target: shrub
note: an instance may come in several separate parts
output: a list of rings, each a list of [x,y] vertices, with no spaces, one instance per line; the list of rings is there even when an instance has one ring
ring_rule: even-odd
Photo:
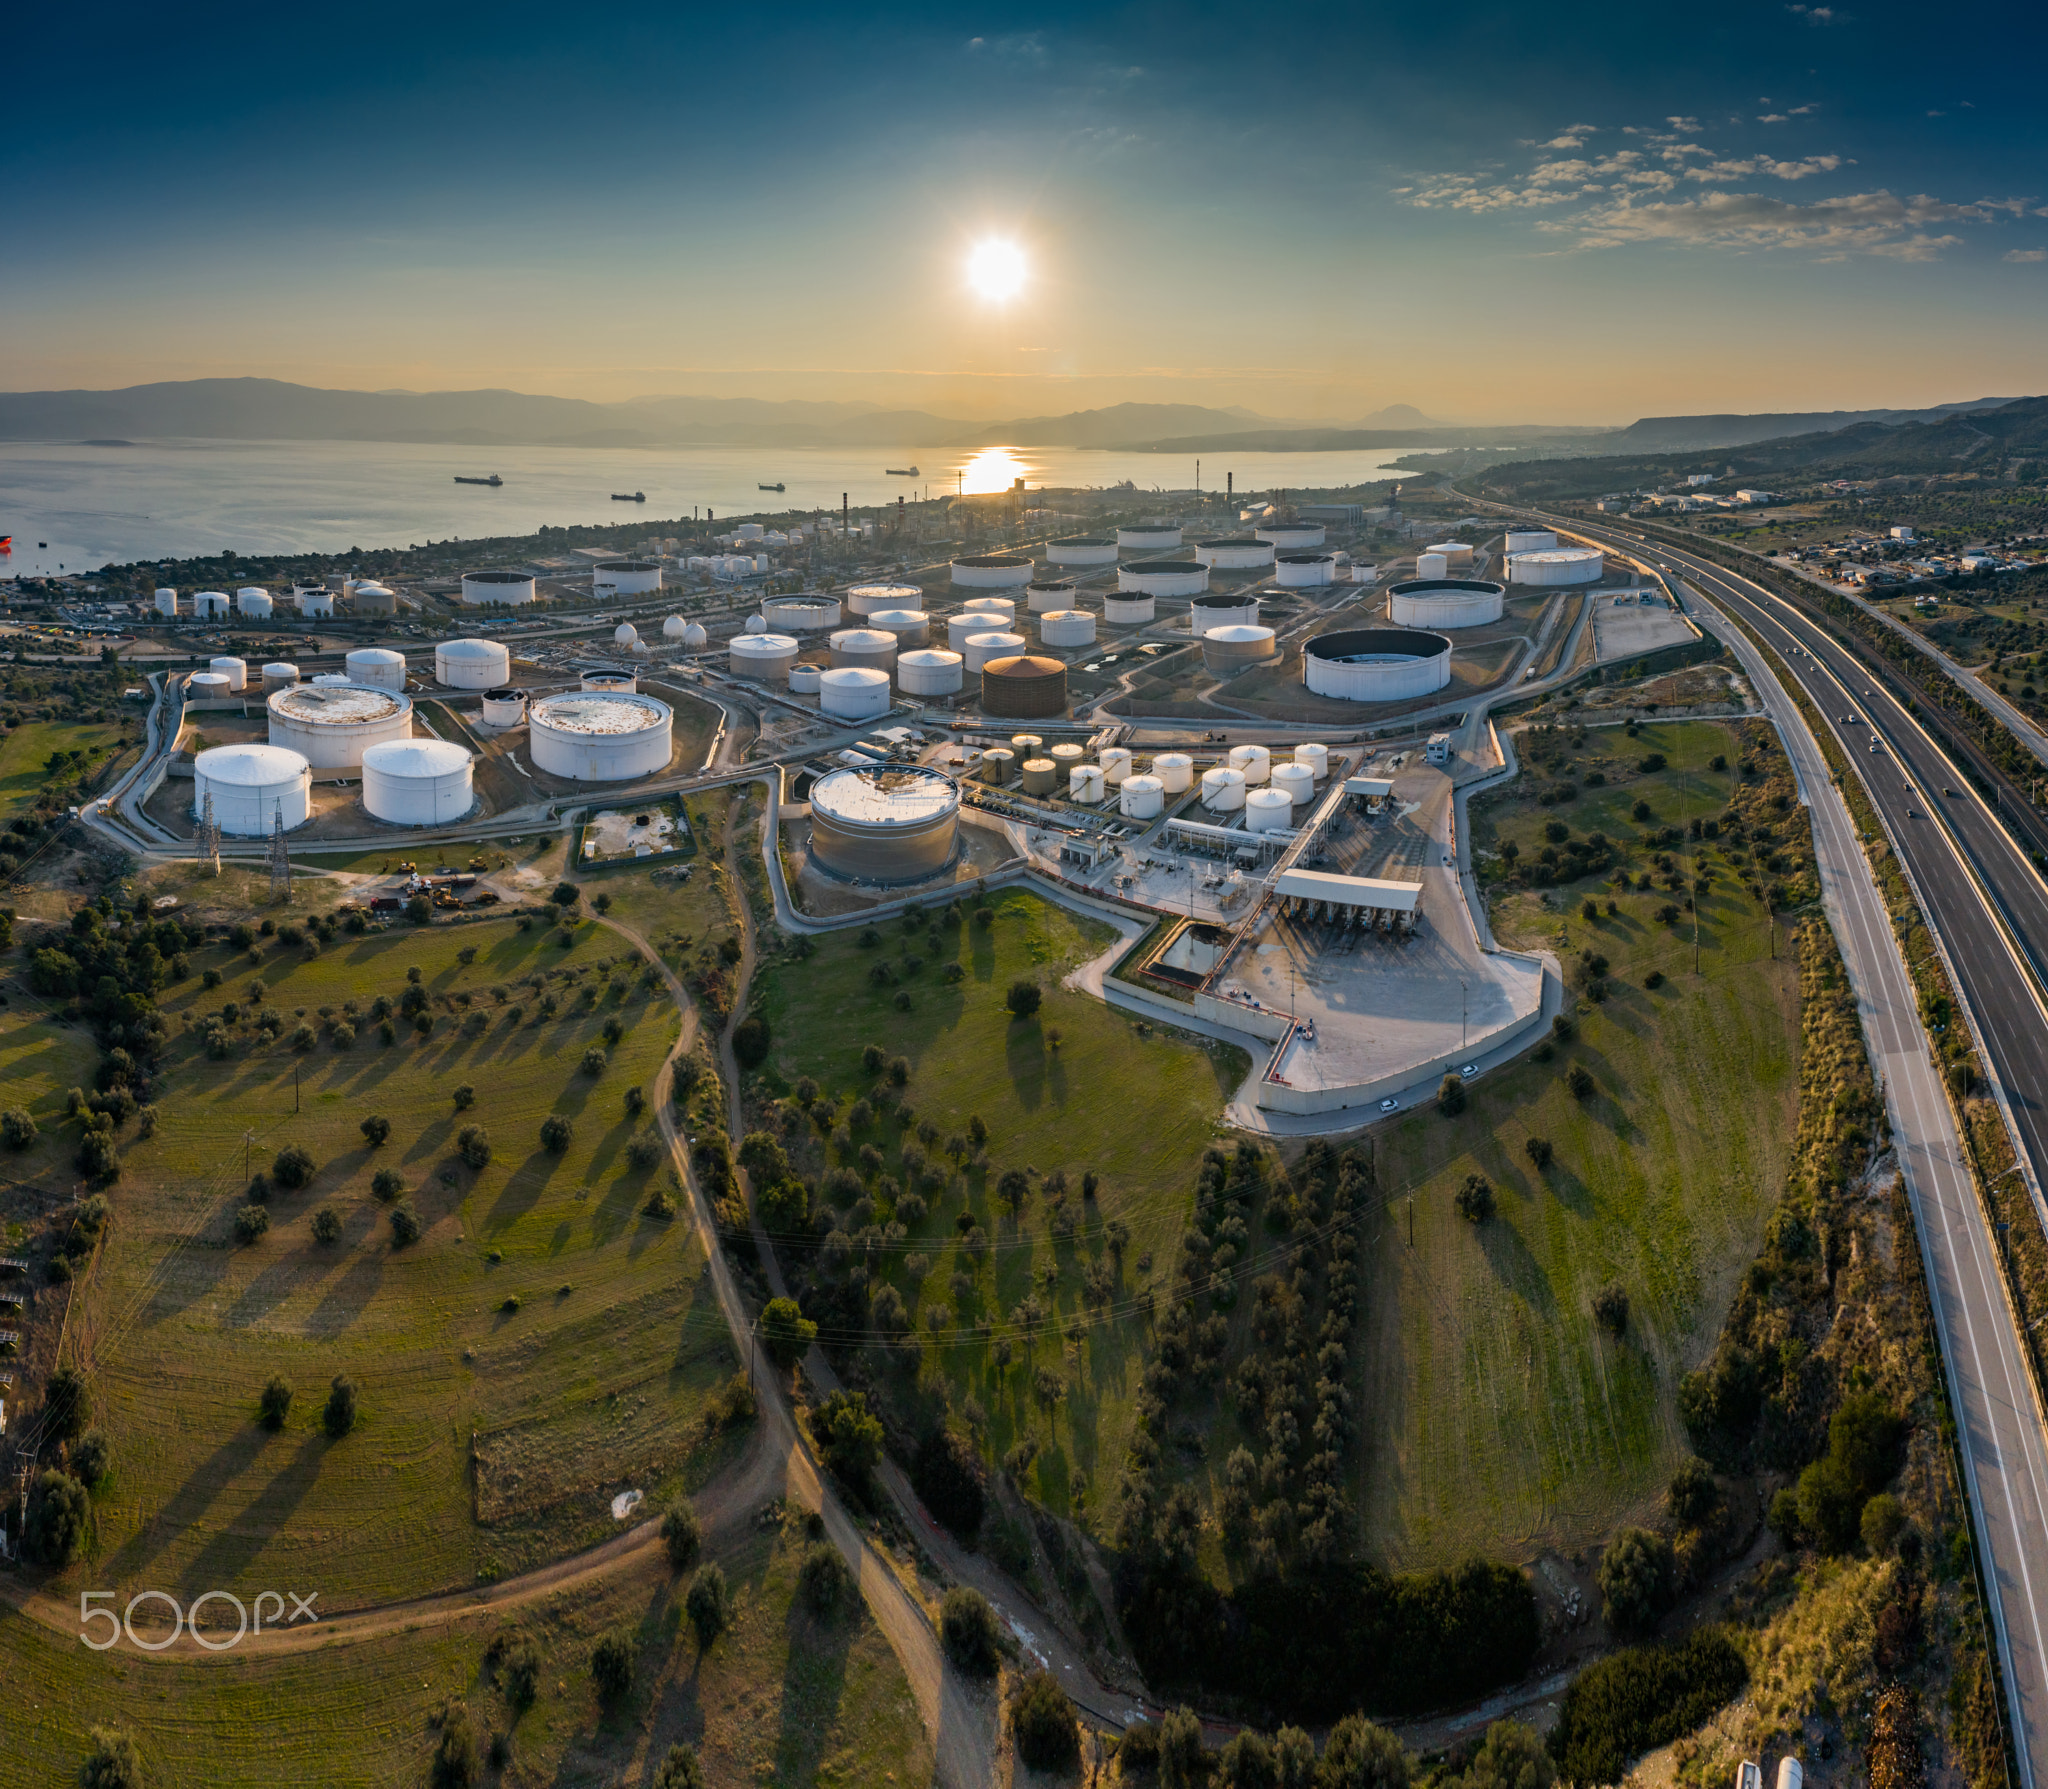
[[[24,1108],[16,1106],[0,1112],[0,1142],[13,1151],[27,1150],[37,1139],[39,1130],[31,1114]]]
[[[1317,1774],[1322,1789],[1406,1789],[1412,1774],[1406,1750],[1392,1732],[1354,1713],[1339,1721],[1330,1733]]]
[[[551,1153],[560,1154],[566,1151],[573,1137],[573,1126],[568,1118],[559,1114],[554,1114],[545,1119],[540,1128],[540,1143]]]
[[[1601,1327],[1617,1338],[1625,1334],[1629,1324],[1630,1306],[1627,1291],[1617,1284],[1609,1284],[1595,1295],[1592,1305],[1593,1316]]]
[[[439,1738],[432,1761],[430,1775],[434,1789],[469,1789],[478,1781],[481,1766],[473,1724],[466,1704],[450,1703],[442,1712]]]
[[[1673,1590],[1674,1563],[1670,1541],[1646,1529],[1626,1526],[1618,1530],[1603,1553],[1598,1573],[1604,1616],[1610,1626],[1620,1632],[1642,1632],[1652,1628],[1670,1604]]]
[[[733,1603],[722,1568],[714,1562],[702,1566],[693,1578],[685,1599],[685,1611],[696,1636],[700,1652],[705,1650],[732,1624],[734,1613]]]
[[[1865,1505],[1860,1519],[1860,1530],[1865,1547],[1875,1557],[1884,1557],[1893,1550],[1905,1525],[1905,1515],[1897,1498],[1888,1493],[1881,1493],[1871,1497]]]
[[[615,1626],[602,1633],[593,1647],[590,1658],[590,1674],[599,1699],[607,1705],[617,1704],[630,1692],[634,1678],[635,1660],[631,1635],[621,1626]]]
[[[1060,1770],[1073,1766],[1079,1758],[1078,1726],[1073,1704],[1052,1674],[1041,1669],[1024,1681],[1012,1706],[1012,1728],[1018,1756],[1034,1770]]]
[[[557,884],[550,897],[553,902],[564,909],[574,909],[581,897],[580,886],[565,880]]]
[[[599,1076],[604,1072],[608,1059],[606,1052],[601,1047],[592,1046],[583,1053],[580,1064],[581,1072],[588,1076],[595,1077]]]
[[[1496,1207],[1494,1191],[1485,1176],[1475,1173],[1466,1175],[1455,1196],[1455,1206],[1460,1217],[1476,1225],[1489,1221],[1494,1214]]]
[[[423,1225],[415,1208],[407,1201],[395,1204],[387,1216],[395,1246],[402,1247],[416,1242],[423,1232]]]
[[[490,1162],[492,1147],[487,1130],[480,1126],[471,1125],[463,1128],[457,1139],[458,1152],[465,1163],[473,1170],[480,1170]]]
[[[376,1171],[372,1178],[372,1190],[377,1197],[388,1200],[398,1197],[405,1189],[404,1177],[397,1169],[383,1168]]]
[[[1567,1087],[1574,1097],[1583,1100],[1591,1096],[1595,1088],[1594,1079],[1582,1064],[1574,1062],[1568,1069],[1565,1078]]]
[[[1001,1659],[997,1618],[991,1605],[979,1591],[961,1585],[947,1592],[941,1608],[941,1637],[946,1653],[957,1668],[974,1677],[993,1677],[997,1672]]]
[[[1550,1789],[1556,1780],[1556,1767],[1542,1739],[1528,1726],[1516,1720],[1502,1720],[1489,1727],[1481,1747],[1465,1777],[1463,1789]]]
[[[82,1375],[72,1367],[60,1366],[51,1373],[45,1385],[43,1419],[44,1432],[52,1439],[66,1442],[83,1433],[91,1413],[90,1395]]]
[[[259,1400],[260,1420],[264,1427],[274,1432],[282,1429],[289,1413],[293,1392],[290,1382],[280,1375],[273,1375],[264,1387]]]
[[[237,1242],[245,1246],[255,1243],[266,1234],[270,1226],[270,1216],[267,1208],[260,1204],[251,1203],[244,1206],[237,1212],[234,1222],[234,1231]]]
[[[476,1093],[474,1086],[465,1083],[454,1088],[452,1096],[454,1106],[459,1111],[467,1110],[475,1103]]]
[[[1548,1139],[1538,1136],[1530,1136],[1525,1143],[1525,1151],[1528,1157],[1539,1173],[1547,1169],[1554,1159],[1554,1148]]]
[[[735,1028],[732,1041],[735,1058],[743,1069],[757,1068],[766,1060],[771,1042],[771,1030],[766,1020],[758,1015],[749,1015]]]
[[[828,1541],[817,1541],[807,1549],[799,1570],[798,1591],[806,1606],[819,1616],[830,1616],[851,1603],[854,1587],[852,1574],[838,1548]]]
[[[317,1171],[317,1165],[308,1151],[298,1144],[287,1144],[274,1158],[271,1174],[277,1185],[293,1191],[303,1187],[313,1179]]]
[[[28,1556],[46,1565],[61,1568],[71,1563],[84,1537],[88,1523],[90,1499],[84,1485],[68,1473],[46,1468],[37,1477],[32,1488],[22,1542]]]
[[[1442,1078],[1436,1098],[1439,1111],[1446,1117],[1456,1116],[1464,1111],[1466,1103],[1465,1084],[1461,1076],[1454,1072],[1448,1072]]]
[[[111,1451],[109,1440],[103,1430],[93,1429],[85,1433],[71,1452],[70,1464],[76,1477],[89,1488],[95,1488],[104,1480],[110,1465]]]
[[[80,1768],[79,1780],[84,1789],[143,1789],[144,1775],[141,1757],[131,1736],[126,1730],[95,1727],[90,1731],[91,1745]]]
[[[340,1439],[350,1433],[355,1425],[358,1413],[357,1393],[352,1381],[345,1376],[337,1375],[332,1381],[329,1395],[323,1410],[323,1426],[330,1439]]]
[[[1675,1471],[1667,1491],[1666,1506],[1671,1517],[1683,1527],[1694,1528],[1704,1525],[1712,1516],[1719,1502],[1719,1490],[1706,1463],[1696,1458],[1687,1458]]]
[[[883,1433],[879,1420],[868,1410],[865,1392],[834,1391],[816,1408],[810,1423],[823,1462],[843,1482],[865,1498],[871,1488],[872,1473],[882,1453]]]
[[[818,1332],[818,1325],[805,1317],[795,1300],[785,1297],[771,1300],[763,1309],[760,1324],[760,1334],[763,1346],[775,1366],[785,1372],[794,1367],[807,1353]]]
[[[1218,1757],[1214,1780],[1219,1789],[1278,1789],[1276,1765],[1271,1742],[1262,1734],[1250,1729],[1241,1729],[1226,1743]]]
[[[1549,1744],[1562,1777],[1581,1783],[1620,1783],[1630,1764],[1642,1754],[1698,1727],[1740,1693],[1748,1678],[1741,1654],[1723,1633],[1709,1629],[1673,1645],[1632,1647],[1586,1667],[1566,1690]]]
[[[530,1638],[521,1637],[511,1642],[504,1651],[498,1667],[499,1681],[507,1700],[516,1712],[531,1707],[537,1697],[542,1663],[538,1648]]]
[[[1005,1004],[1013,1019],[1022,1019],[1030,1017],[1037,1013],[1042,1003],[1042,989],[1033,981],[1019,979],[1011,984],[1005,998]]]
[[[965,1436],[941,1422],[928,1431],[918,1449],[911,1476],[914,1489],[931,1513],[956,1535],[971,1540],[979,1530],[985,1513],[986,1492],[984,1472],[979,1452]]]
[[[653,1778],[651,1789],[703,1789],[703,1776],[697,1753],[687,1744],[678,1743],[671,1746]]]
[[[695,1562],[701,1548],[701,1529],[693,1507],[687,1499],[679,1498],[669,1504],[662,1515],[660,1531],[665,1551],[672,1571],[681,1572]]]
[[[644,1133],[635,1137],[627,1144],[626,1155],[630,1168],[643,1172],[655,1166],[662,1159],[663,1147],[653,1135]]]
[[[1157,1772],[1160,1761],[1160,1728],[1149,1721],[1141,1719],[1126,1729],[1117,1743],[1115,1754],[1119,1777],[1126,1783],[1140,1776]]]
[[[887,1057],[880,1045],[871,1042],[862,1047],[860,1058],[862,1068],[865,1073],[872,1075],[880,1073],[885,1065]]]

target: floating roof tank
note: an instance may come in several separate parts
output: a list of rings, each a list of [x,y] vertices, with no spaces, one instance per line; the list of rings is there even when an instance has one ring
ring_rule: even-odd
[[[484,570],[464,573],[461,580],[461,601],[467,605],[498,603],[518,606],[532,603],[536,597],[536,580],[532,575],[508,570]]]
[[[1284,588],[1317,587],[1335,582],[1335,556],[1310,552],[1291,552],[1276,555],[1275,584]]]
[[[315,769],[357,768],[367,747],[390,740],[410,738],[412,730],[412,704],[401,692],[344,681],[332,684],[295,684],[280,688],[267,697],[269,743],[296,751]]]
[[[1193,560],[1139,562],[1119,566],[1118,586],[1121,593],[1155,597],[1181,598],[1197,596],[1209,588],[1210,567]]]
[[[1510,577],[1515,584],[1541,586],[1567,586],[1597,582],[1604,573],[1604,555],[1599,549],[1583,547],[1561,547],[1520,553],[1511,558]]]
[[[1395,583],[1389,590],[1390,617],[1398,626],[1453,629],[1487,624],[1499,620],[1503,614],[1505,587],[1493,581],[1474,579],[1443,578],[1432,580],[1419,579]]]
[[[633,694],[637,689],[637,677],[633,672],[612,670],[589,670],[581,674],[579,687],[582,692],[594,694]]]
[[[835,769],[817,780],[810,793],[812,855],[827,871],[861,881],[894,883],[919,880],[942,871],[952,861],[956,845],[960,795],[954,780],[936,769],[918,766],[877,765]]]
[[[1271,544],[1249,535],[1216,537],[1198,542],[1194,551],[1197,561],[1216,570],[1246,570],[1261,569],[1274,563],[1275,551]]]
[[[1106,625],[1125,626],[1149,624],[1154,620],[1156,611],[1155,598],[1149,594],[1133,595],[1105,593],[1103,618]]]
[[[1045,554],[1048,563],[1061,566],[1096,566],[1116,563],[1118,556],[1118,541],[1112,536],[1077,536],[1052,540],[1046,545]]]
[[[592,572],[593,595],[618,596],[647,594],[662,589],[662,573],[658,561],[623,559],[596,563]]]
[[[1218,629],[1250,627],[1259,625],[1259,598],[1248,592],[1238,594],[1218,593],[1196,598],[1190,605],[1190,630],[1199,637]]]
[[[481,717],[484,724],[498,728],[512,728],[524,723],[526,716],[527,693],[521,689],[506,687],[485,692],[481,704]]]
[[[672,752],[672,714],[667,705],[643,693],[607,695],[565,692],[538,699],[529,708],[529,757],[535,769],[576,781],[623,781],[658,774],[667,768]]]
[[[1325,545],[1325,528],[1320,522],[1298,521],[1291,522],[1268,519],[1255,526],[1255,537],[1282,550],[1300,550]]]
[[[841,604],[836,598],[814,594],[764,598],[760,614],[767,627],[776,632],[804,634],[829,631],[839,626],[841,621]],[[900,607],[916,608],[915,587],[912,600]]]
[[[998,554],[961,557],[952,561],[950,568],[951,581],[955,586],[1003,589],[1024,587],[1030,583],[1034,574],[1033,563],[1028,556]]]
[[[1506,533],[1504,539],[1504,552],[1509,555],[1557,548],[1560,544],[1556,532],[1545,530],[1511,530]]]
[[[1449,685],[1452,644],[1447,636],[1431,632],[1393,628],[1364,628],[1333,631],[1309,639],[1303,649],[1303,678],[1310,692],[1356,702],[1390,702],[1430,694]]]
[[[1073,607],[1076,585],[1072,579],[1040,579],[1029,585],[1026,594],[1030,612],[1040,614]]]
[[[854,615],[866,616],[878,610],[923,608],[923,591],[916,584],[897,582],[855,584],[846,591],[845,606]]]
[[[1117,527],[1116,534],[1117,546],[1127,550],[1149,550],[1156,551],[1177,548],[1182,545],[1182,530],[1179,522],[1155,522]]]

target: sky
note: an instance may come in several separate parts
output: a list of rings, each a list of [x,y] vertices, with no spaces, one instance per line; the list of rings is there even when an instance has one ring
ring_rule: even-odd
[[[1445,4],[1257,9],[1148,5],[851,9],[365,3],[350,7],[28,8],[10,28],[8,114],[0,138],[0,389],[38,389],[250,374],[353,389],[502,387],[603,400],[663,393],[855,400],[984,420],[1138,401],[1242,406],[1268,416],[1344,422],[1398,402],[1458,423],[1621,423],[1649,413],[1905,406],[2048,391],[2048,108],[2040,98],[2044,14],[2026,6],[1825,6],[1734,0],[1707,9]],[[965,277],[978,243],[1014,242],[1028,273],[1014,297],[992,300]]]

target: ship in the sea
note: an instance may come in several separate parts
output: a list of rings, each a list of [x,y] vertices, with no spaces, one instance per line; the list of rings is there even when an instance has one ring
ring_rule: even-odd
[[[774,483],[757,483],[757,490],[783,493],[786,489],[786,485],[782,482]]]
[[[885,476],[916,477],[921,476],[919,468],[914,465],[908,468],[885,468]]]
[[[454,476],[454,483],[499,488],[504,482],[501,475],[494,474],[484,477],[478,477],[458,475]]]
[[[644,491],[637,491],[633,493],[611,493],[611,500],[643,503],[647,500]]]

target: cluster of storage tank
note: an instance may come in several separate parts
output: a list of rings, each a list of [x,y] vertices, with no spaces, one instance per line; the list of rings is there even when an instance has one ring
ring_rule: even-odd
[[[1316,782],[1328,776],[1328,748],[1318,743],[1305,743],[1295,747],[1291,761],[1275,765],[1268,747],[1250,744],[1231,748],[1227,762],[1203,772],[1201,798],[1204,806],[1217,813],[1244,812],[1246,830],[1256,832],[1290,829],[1297,811],[1311,802]]]
[[[998,787],[1018,782],[1026,794],[1054,795],[1064,782],[1069,800],[1093,804],[1115,795],[1120,816],[1144,821],[1160,817],[1168,797],[1186,793],[1194,784],[1194,760],[1184,752],[1155,754],[1148,772],[1138,772],[1132,751],[1120,746],[1102,747],[1093,763],[1085,762],[1081,746],[1063,743],[1045,751],[1040,735],[1021,733],[983,755],[980,776]],[[1233,748],[1226,763],[1203,772],[1200,799],[1214,813],[1244,812],[1249,831],[1290,828],[1298,809],[1310,804],[1316,783],[1328,778],[1329,748],[1316,742],[1295,746],[1291,761],[1275,765],[1268,747],[1250,745]]]

